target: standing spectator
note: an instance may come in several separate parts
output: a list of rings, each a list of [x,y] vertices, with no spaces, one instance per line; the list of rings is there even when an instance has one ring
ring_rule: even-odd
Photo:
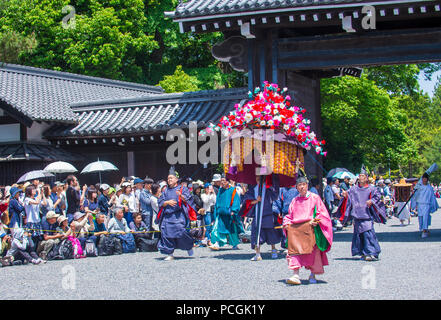
[[[110,186],[107,184],[102,184],[101,186],[101,190],[102,190],[101,194],[98,198],[98,203],[99,211],[100,213],[105,215],[107,221],[109,218],[109,196]]]
[[[155,230],[159,230],[159,225],[155,223],[159,209],[159,207],[158,202],[161,195],[161,192],[159,184],[158,184],[153,183],[151,188],[152,198],[151,196],[152,216],[152,229]]]
[[[96,215],[100,210],[98,203],[97,195],[97,191],[94,186],[92,186],[88,188],[87,193],[87,198],[83,201],[84,212],[92,214],[92,215],[94,219]]]
[[[122,186],[123,188],[123,192],[119,198],[118,201],[118,206],[120,206],[124,208],[124,217],[128,224],[129,223],[134,220],[133,219],[132,215],[136,212],[136,198],[131,186],[129,182],[124,182]]]
[[[142,219],[148,230],[150,231],[152,224],[153,209],[152,206],[152,196],[151,190],[153,182],[153,180],[147,177],[145,181],[144,179],[144,189],[140,192],[139,199],[141,213]]]
[[[55,182],[53,186],[52,185],[51,193],[49,197],[51,200],[53,204],[54,210],[56,214],[63,215],[66,206],[65,201],[63,201],[62,191],[63,191],[62,185],[58,182]]]
[[[204,239],[203,243],[205,243],[209,246],[211,245],[211,241],[212,223],[214,223],[213,210],[216,203],[216,195],[213,188],[209,183],[205,183],[204,188],[204,193],[201,194],[201,198],[203,203],[203,208],[205,212],[204,218],[204,222],[206,227],[206,240]]]
[[[334,183],[332,179],[333,178],[327,178],[327,184],[324,191],[324,202],[327,209],[330,215],[332,215],[333,211],[334,203],[334,193],[332,189]]]
[[[40,210],[43,215],[45,215],[50,211],[54,211],[54,204],[50,196],[51,194],[51,190],[49,185],[45,185],[42,187],[42,191],[44,195],[46,205],[41,205]]]
[[[37,190],[33,185],[27,187],[25,191],[25,195],[24,206],[26,214],[26,221],[25,225],[27,229],[31,235],[33,245],[37,246],[43,234],[42,229],[40,214],[40,206],[46,204],[44,193],[39,190],[37,196]],[[35,251],[36,247],[31,250]]]
[[[314,177],[314,178],[311,179],[311,187],[309,191],[318,195],[319,195],[321,199],[321,197],[319,193],[320,188],[319,181],[318,179]]]
[[[345,175],[344,180],[341,184],[340,187],[342,191],[348,191],[349,189],[349,180],[350,180],[348,176],[346,176]]]
[[[213,175],[212,184],[213,188],[216,195],[218,194],[219,189],[221,186],[221,178],[222,178],[220,174],[215,174]]]
[[[333,182],[334,182],[332,186],[332,190],[334,194],[334,205],[337,206],[338,206],[340,201],[342,197],[341,196],[341,191],[340,186],[339,179],[335,178],[333,178]]]
[[[81,197],[80,193],[79,184],[77,178],[73,175],[69,175],[66,180],[68,187],[66,191],[67,208],[66,215],[68,219],[69,226],[74,219],[74,213],[79,211],[80,209],[80,201]]]
[[[23,227],[24,223],[25,215],[26,215],[24,206],[23,205],[19,199],[22,192],[22,190],[16,187],[11,187],[10,192],[10,199],[8,208],[9,216],[9,222],[8,227],[11,228],[19,227]]]

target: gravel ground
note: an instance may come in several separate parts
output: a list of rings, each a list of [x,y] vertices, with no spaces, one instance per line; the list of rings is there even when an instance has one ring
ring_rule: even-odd
[[[378,299],[440,299],[441,267],[441,210],[432,215],[431,237],[424,239],[420,238],[417,218],[412,218],[412,224],[401,228],[396,217],[388,221],[387,225],[375,225],[382,251],[379,262],[364,262],[351,257],[350,250],[352,235],[352,229],[340,231],[335,234],[333,248],[328,255],[329,266],[325,267],[325,274],[317,277],[318,283],[312,286],[307,283],[309,272],[303,269],[300,273],[303,284],[299,286],[288,286],[284,280],[292,275],[282,254],[275,260],[271,260],[269,245],[262,248],[264,260],[259,262],[249,261],[253,254],[249,244],[240,244],[240,250],[234,251],[226,248],[214,253],[206,248],[196,248],[194,257],[188,257],[186,252],[180,250],[175,253],[176,259],[170,262],[162,261],[162,256],[158,253],[139,253],[114,256],[61,261],[50,261],[46,264],[37,266],[31,265],[0,268],[1,282],[0,293],[3,299],[179,299],[187,300],[212,299],[252,300],[284,299],[359,299],[363,300]]]

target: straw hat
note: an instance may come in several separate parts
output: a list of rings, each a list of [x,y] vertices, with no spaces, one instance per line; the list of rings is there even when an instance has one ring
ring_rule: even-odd
[[[403,178],[402,178],[399,183],[394,185],[396,187],[408,187],[413,185],[410,183],[406,183],[406,180]]]

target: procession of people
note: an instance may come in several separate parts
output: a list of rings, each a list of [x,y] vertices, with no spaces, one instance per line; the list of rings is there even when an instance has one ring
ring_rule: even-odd
[[[255,254],[250,261],[262,261],[261,249],[265,244],[270,246],[271,259],[286,256],[288,268],[295,273],[285,281],[293,285],[301,284],[298,271],[303,267],[311,271],[308,283],[317,283],[316,276],[324,273],[324,266],[328,265],[327,254],[331,249],[337,222],[347,227],[349,221],[353,226],[351,254],[365,261],[376,261],[380,259],[381,247],[374,229],[374,223],[385,223],[395,216],[403,226],[409,224],[411,217],[417,214],[419,226],[423,238],[428,237],[432,213],[438,209],[435,190],[429,182],[429,176],[426,172],[422,178],[422,183],[416,187],[404,179],[394,183],[380,180],[373,183],[364,167],[360,170],[356,181],[347,181],[348,188],[336,188],[336,179],[326,180],[330,184],[314,185],[300,170],[294,186],[280,188],[277,175],[257,176],[255,185],[239,184],[226,178],[225,174],[215,174],[211,182],[194,181],[190,178],[180,178],[179,173],[172,166],[166,179],[156,182],[148,177],[141,179],[136,177],[112,186],[105,183],[80,187],[77,176],[70,175],[64,181],[48,184],[35,180],[6,188],[1,201],[1,261],[3,266],[44,263],[53,259],[94,257],[102,254],[102,246],[107,246],[110,241],[118,242],[122,252],[116,250],[113,254],[141,251],[161,252],[165,261],[173,261],[175,250],[182,250],[192,257],[196,247],[205,246],[214,251],[223,250],[225,246],[238,251],[240,245],[247,242],[244,238],[245,230],[251,230],[249,242]],[[72,256],[64,257],[58,253],[72,246]],[[112,254],[105,251],[102,255]]]

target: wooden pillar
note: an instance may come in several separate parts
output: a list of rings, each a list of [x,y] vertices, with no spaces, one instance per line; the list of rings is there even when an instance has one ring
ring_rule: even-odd
[[[134,176],[135,174],[135,155],[133,151],[127,151],[127,168],[128,176]]]

